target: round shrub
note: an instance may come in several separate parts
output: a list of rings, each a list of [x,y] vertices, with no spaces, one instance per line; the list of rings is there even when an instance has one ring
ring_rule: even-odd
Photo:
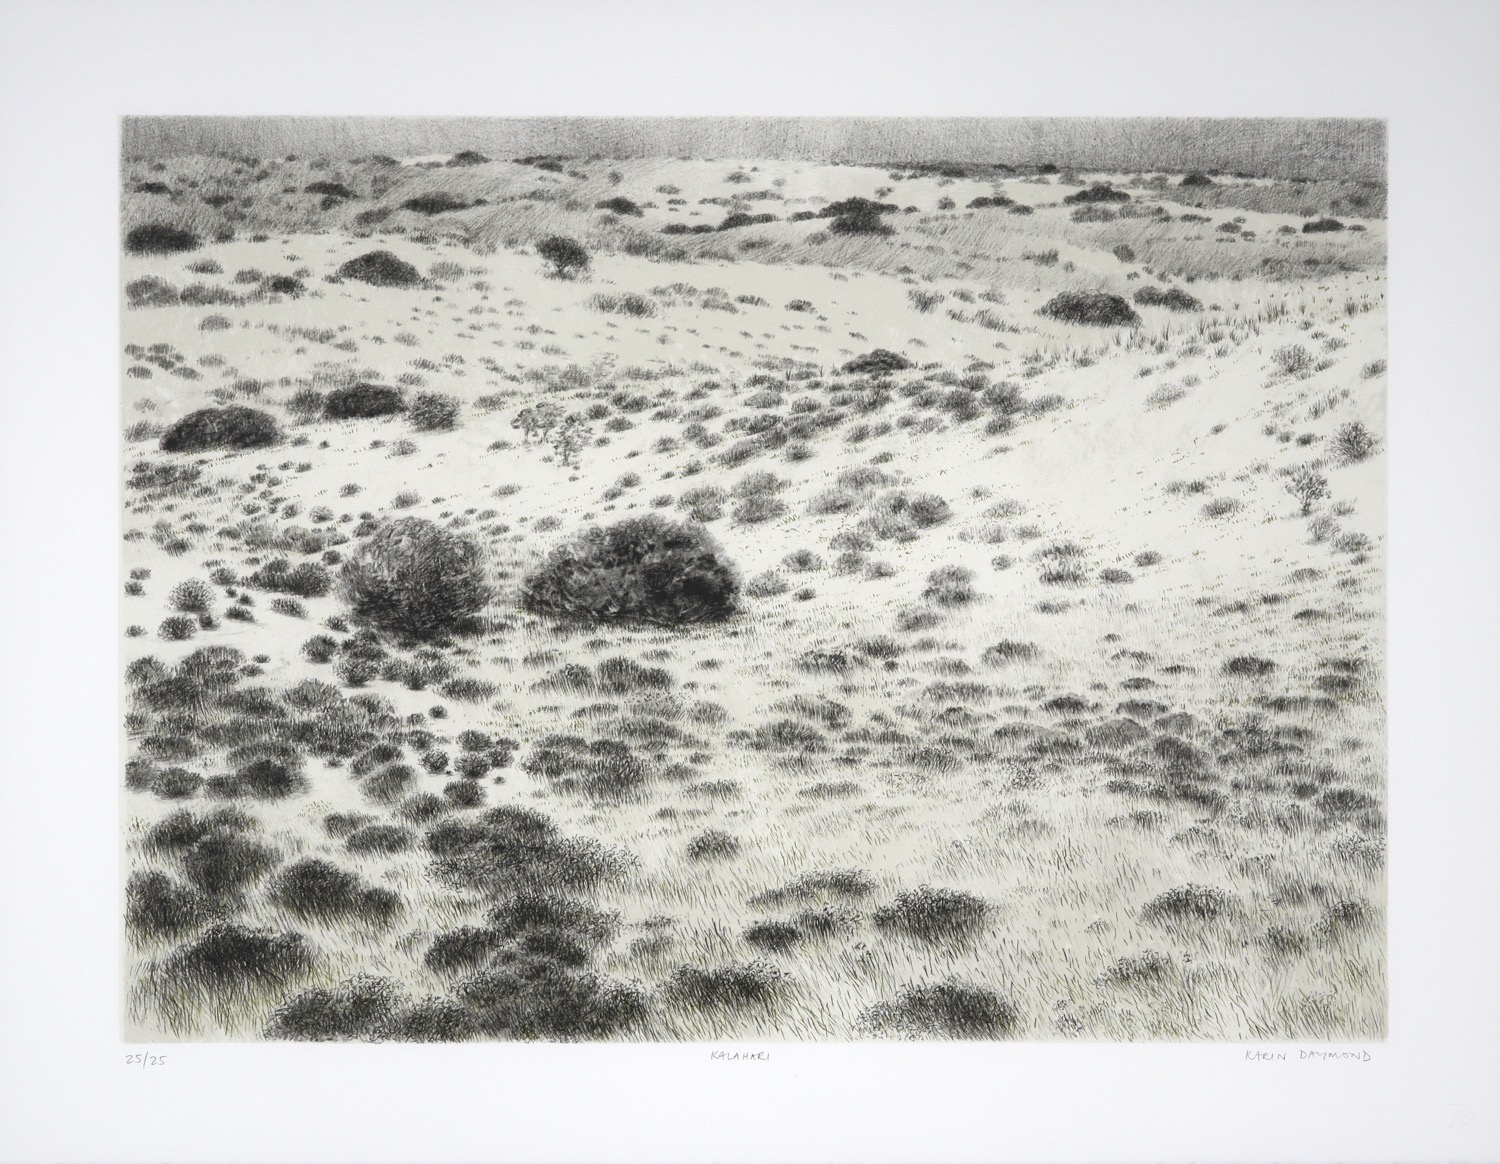
[[[491,594],[479,545],[422,518],[408,517],[390,522],[361,544],[343,565],[340,577],[340,592],[357,617],[422,639],[456,629],[485,605]]]
[[[873,1030],[897,1033],[916,1038],[941,1037],[962,1040],[996,1039],[1011,1033],[1020,1016],[1014,1004],[987,986],[950,978],[943,982],[924,985],[906,985],[895,999],[877,1004],[861,1015],[861,1024]]]
[[[586,270],[590,264],[590,257],[583,245],[573,239],[558,234],[543,239],[536,246],[536,254],[552,265],[557,276],[563,278],[569,277],[570,272]]]
[[[1136,304],[1148,306],[1162,306],[1172,311],[1183,312],[1193,312],[1201,310],[1202,304],[1198,299],[1175,287],[1164,289],[1153,286],[1146,286],[1137,291],[1133,298]]]
[[[1103,292],[1062,292],[1039,309],[1038,314],[1064,322],[1098,326],[1137,326],[1140,322],[1140,317],[1123,297]]]
[[[173,615],[162,621],[158,632],[161,638],[168,641],[180,641],[192,638],[198,629],[196,620],[186,615]]]
[[[231,404],[225,407],[201,409],[188,414],[170,426],[162,436],[159,448],[164,452],[196,452],[219,448],[244,449],[270,446],[280,440],[281,434],[274,418],[265,412]]]
[[[604,527],[592,527],[575,539],[554,549],[542,565],[524,580],[521,605],[532,613],[589,621],[634,621],[671,625],[718,621],[733,615],[739,591],[738,577],[713,538],[699,526],[673,522],[652,513]]]
[[[907,370],[915,366],[912,361],[899,354],[886,349],[877,348],[870,352],[847,362],[843,367],[844,372],[852,374],[872,374]]]
[[[1116,189],[1107,183],[1095,183],[1089,187],[1061,199],[1065,205],[1079,205],[1130,202],[1130,196],[1126,191]]]
[[[189,231],[164,224],[154,223],[137,227],[128,232],[125,238],[125,249],[132,254],[168,254],[194,250],[200,246],[199,238]]]
[[[361,382],[332,390],[323,400],[323,413],[326,418],[338,420],[372,418],[400,413],[407,408],[401,391],[395,387]]]
[[[372,251],[346,262],[339,267],[338,274],[342,278],[355,280],[376,286],[405,287],[417,286],[422,281],[418,269],[387,251]]]
[[[421,431],[438,431],[452,429],[457,421],[460,410],[460,402],[453,396],[437,393],[420,393],[414,399],[409,411],[409,418],[414,427]]]
[[[1331,217],[1325,217],[1303,224],[1302,233],[1306,234],[1339,232],[1346,229],[1343,223]]]
[[[173,609],[182,613],[197,614],[209,611],[212,603],[213,593],[206,583],[197,579],[190,579],[178,584],[171,592],[170,601]]]

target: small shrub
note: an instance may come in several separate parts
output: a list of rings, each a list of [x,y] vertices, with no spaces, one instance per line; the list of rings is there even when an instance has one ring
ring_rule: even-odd
[[[438,393],[419,393],[413,400],[408,413],[409,418],[414,427],[420,431],[442,431],[452,429],[458,420],[461,404],[454,396]]]
[[[1063,292],[1051,299],[1037,313],[1063,322],[1098,326],[1138,326],[1141,318],[1122,297],[1104,292]]]
[[[892,903],[874,911],[872,918],[878,927],[933,942],[960,940],[973,935],[981,926],[989,910],[987,903],[975,895],[963,891],[923,886],[916,890],[900,892]]]
[[[554,235],[543,239],[536,246],[536,253],[541,258],[552,265],[554,274],[559,278],[567,278],[588,268],[591,260],[587,250],[576,240],[561,235]]]
[[[1325,217],[1305,223],[1302,228],[1302,233],[1306,234],[1339,232],[1346,229],[1343,223],[1331,217]]]
[[[265,1030],[265,1037],[273,1040],[321,1042],[372,1039],[384,1033],[396,1010],[400,997],[399,988],[389,979],[364,975],[347,980],[334,989],[315,989],[302,992],[284,1002],[272,1013]]]
[[[1310,369],[1313,363],[1311,354],[1303,345],[1292,344],[1284,346],[1276,350],[1272,356],[1272,362],[1280,373],[1286,375],[1295,375]]]
[[[929,573],[926,587],[920,597],[943,606],[965,605],[975,600],[978,596],[973,584],[975,577],[973,570],[956,566],[945,566]]]
[[[848,361],[843,367],[843,371],[848,374],[875,375],[911,369],[915,365],[904,356],[886,349],[877,349]]]
[[[346,262],[337,269],[339,277],[382,287],[412,287],[421,285],[421,277],[416,267],[400,259],[389,251],[372,251]]]
[[[769,570],[748,579],[744,586],[745,596],[753,598],[766,598],[775,597],[787,593],[791,587],[787,579],[777,570]]]
[[[196,927],[209,917],[209,903],[203,895],[179,883],[163,872],[153,870],[132,874],[127,884],[127,902],[126,923],[133,930],[148,937],[171,936]]]
[[[1165,891],[1154,898],[1141,910],[1141,920],[1147,922],[1210,921],[1224,917],[1234,910],[1235,900],[1229,893],[1216,887],[1188,884]]]
[[[163,965],[162,972],[167,981],[210,995],[228,988],[285,986],[312,968],[315,952],[302,934],[254,929],[231,923],[221,923],[213,926],[197,940],[178,949]]]
[[[371,418],[395,414],[404,411],[407,407],[401,389],[389,386],[362,382],[334,389],[323,400],[323,413],[326,418],[338,420]]]
[[[1361,421],[1353,421],[1340,426],[1333,439],[1333,448],[1337,457],[1345,464],[1353,464],[1363,461],[1373,454],[1380,444],[1378,439]]]
[[[663,988],[663,995],[674,1005],[695,1010],[730,1010],[767,1006],[775,1000],[781,989],[782,974],[764,962],[747,963],[731,963],[709,971],[690,966],[678,967]]]
[[[688,843],[686,851],[689,858],[695,860],[725,859],[738,855],[741,850],[740,842],[730,834],[717,830],[708,830],[692,838]]]
[[[779,498],[768,494],[755,494],[746,497],[737,504],[732,512],[732,520],[737,524],[756,524],[784,516],[788,511],[788,505]]]
[[[893,1032],[920,1039],[938,1037],[963,1040],[997,1039],[1012,1033],[1020,1016],[1015,1006],[988,987],[951,978],[943,982],[922,986],[905,985],[895,999],[872,1007],[861,1016],[860,1025],[876,1031]]]
[[[1233,657],[1224,664],[1223,670],[1226,675],[1237,676],[1262,677],[1269,674],[1276,669],[1276,664],[1272,661],[1260,657],[1247,655]]]
[[[1201,301],[1176,287],[1164,289],[1149,285],[1139,289],[1132,298],[1136,304],[1147,306],[1159,306],[1175,312],[1196,312],[1202,309]]]
[[[205,613],[211,609],[213,593],[210,587],[201,580],[191,579],[178,584],[171,592],[169,600],[174,610],[184,613],[195,614]]]
[[[324,922],[349,919],[367,923],[382,923],[390,920],[400,911],[400,898],[390,890],[366,886],[358,876],[320,858],[304,858],[284,868],[271,883],[269,899],[299,918]]]
[[[1093,185],[1066,196],[1061,201],[1066,205],[1080,205],[1130,202],[1130,196],[1126,191],[1114,189],[1109,183],[1094,183]]]
[[[159,626],[158,631],[159,637],[168,641],[180,641],[191,639],[196,633],[198,629],[198,624],[196,619],[187,615],[175,615],[163,620]]]

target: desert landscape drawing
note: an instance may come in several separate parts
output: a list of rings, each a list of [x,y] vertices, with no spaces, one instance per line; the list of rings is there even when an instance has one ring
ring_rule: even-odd
[[[1383,124],[1367,121],[1006,122],[585,122],[352,122],[336,133],[265,119],[254,142],[211,119],[134,118],[122,126],[120,272],[123,991],[127,1041],[919,1041],[1373,1042],[1386,1038],[1386,198]]]

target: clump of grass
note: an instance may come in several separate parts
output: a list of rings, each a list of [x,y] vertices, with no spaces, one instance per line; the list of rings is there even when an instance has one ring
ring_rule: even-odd
[[[165,873],[158,870],[133,873],[127,884],[127,905],[126,922],[132,931],[148,937],[172,936],[196,927],[210,916],[210,903],[204,895],[176,881]]]
[[[707,830],[692,838],[688,843],[686,851],[689,858],[696,861],[724,859],[736,856],[741,850],[741,843],[732,835],[719,830]]]
[[[1019,1013],[1014,1004],[986,986],[950,978],[940,983],[904,986],[895,999],[877,1004],[861,1014],[860,1025],[866,1029],[881,1033],[898,1033],[911,1038],[945,1038],[963,1040],[984,1040],[1000,1038],[1012,1033],[1019,1019]]]
[[[1212,519],[1223,517],[1238,512],[1242,507],[1242,503],[1237,499],[1229,497],[1217,497],[1204,504],[1200,511],[1203,516]]]
[[[856,899],[866,897],[875,890],[876,883],[868,872],[857,869],[810,871],[787,884],[751,897],[749,904],[758,907],[779,907],[784,905],[819,901],[823,898]]]
[[[1123,956],[1117,959],[1100,976],[1105,983],[1116,985],[1160,981],[1170,974],[1173,964],[1170,958],[1154,950],[1147,950],[1139,954]]]
[[[1272,353],[1272,361],[1278,372],[1284,375],[1296,375],[1306,371],[1312,367],[1313,361],[1312,356],[1303,345],[1294,344],[1281,347]]]
[[[1153,898],[1142,909],[1140,915],[1142,922],[1211,921],[1225,917],[1235,909],[1235,898],[1226,891],[1217,887],[1194,884],[1187,884],[1167,890]]]
[[[634,292],[627,292],[622,294],[600,293],[591,296],[588,302],[590,308],[601,313],[625,315],[636,318],[649,318],[657,315],[657,305],[652,299]]]
[[[1276,670],[1276,664],[1271,660],[1256,656],[1246,655],[1231,658],[1223,665],[1223,670],[1226,675],[1246,677],[1263,677]]]
[[[960,890],[922,886],[916,890],[902,891],[891,903],[876,910],[871,917],[879,928],[931,942],[956,941],[970,937],[980,929],[989,910],[988,904],[976,895]]]
[[[692,1010],[738,1010],[755,1007],[764,1008],[773,1003],[781,991],[783,979],[782,972],[765,962],[728,963],[709,970],[684,965],[678,968],[663,987],[663,995],[672,1004]]]
[[[549,818],[533,810],[507,805],[491,809],[479,816],[445,820],[427,831],[422,844],[433,859],[433,869],[440,879],[462,886],[499,891],[590,887],[621,869],[623,858],[589,839],[562,836]]]
[[[227,988],[284,986],[312,968],[315,950],[301,933],[255,929],[232,923],[220,923],[211,927],[198,939],[179,948],[167,959],[162,968],[162,978],[173,985],[211,996]]]
[[[517,952],[458,984],[454,991],[473,1016],[480,1032],[493,1038],[574,1040],[606,1038],[637,1025],[647,1014],[646,997],[635,984],[617,982],[571,966],[545,953]]]
[[[265,1029],[265,1037],[274,1040],[310,1041],[345,1041],[375,1038],[390,1021],[401,997],[400,988],[388,978],[360,975],[345,981],[332,990],[316,989],[302,992],[281,1004],[272,1014]]]
[[[926,587],[922,592],[922,598],[942,606],[956,606],[969,604],[979,596],[974,586],[975,572],[967,568],[951,565],[939,568],[929,573]]]
[[[1139,289],[1132,298],[1136,304],[1148,306],[1160,306],[1175,312],[1195,312],[1202,309],[1201,301],[1176,287],[1164,289],[1149,285]]]

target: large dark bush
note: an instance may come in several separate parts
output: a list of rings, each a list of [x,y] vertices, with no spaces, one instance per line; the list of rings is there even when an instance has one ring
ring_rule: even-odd
[[[407,287],[420,285],[421,279],[418,269],[387,251],[372,251],[341,264],[338,270],[338,276],[378,286]]]
[[[137,227],[128,232],[125,238],[125,249],[132,254],[168,254],[194,250],[200,246],[200,240],[190,231],[164,224],[154,223]]]
[[[359,546],[342,566],[340,592],[358,618],[420,638],[429,638],[458,628],[487,602],[490,596],[482,553],[477,544],[424,519],[409,517],[390,522]]]
[[[396,387],[361,382],[353,385],[337,388],[327,394],[323,403],[324,416],[329,419],[353,419],[377,417],[403,412],[406,407],[402,392]]]
[[[1140,317],[1123,297],[1103,292],[1062,292],[1047,302],[1037,313],[1064,322],[1100,326],[1134,326],[1140,323]]]
[[[202,409],[188,414],[170,426],[162,436],[159,447],[164,452],[196,452],[219,448],[244,449],[264,447],[278,443],[281,434],[274,418],[266,412],[236,405]]]
[[[1343,223],[1331,217],[1325,217],[1320,219],[1305,223],[1302,229],[1303,234],[1340,232],[1346,229]]]
[[[553,550],[544,563],[523,582],[522,605],[533,613],[589,621],[623,621],[678,625],[721,620],[733,614],[739,589],[738,576],[708,532],[693,524],[675,523],[653,514],[626,520],[607,527],[592,527],[575,539]]]

